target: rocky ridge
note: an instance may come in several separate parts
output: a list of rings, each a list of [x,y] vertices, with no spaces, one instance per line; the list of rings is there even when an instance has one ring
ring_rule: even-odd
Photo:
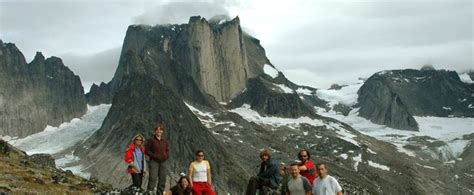
[[[23,137],[43,130],[47,125],[56,126],[66,121],[82,116],[87,110],[86,102],[82,85],[79,77],[63,64],[62,59],[55,57],[46,58],[38,51],[33,61],[27,64],[23,55],[17,47],[11,43],[4,43],[0,40],[0,134],[15,137]]]
[[[371,76],[358,91],[358,99],[359,115],[370,120],[375,123],[389,126],[398,129],[417,130],[418,126],[416,121],[413,116],[463,117],[474,117],[474,90],[474,85],[470,85],[461,81],[457,73],[453,71],[437,70],[416,70],[408,69],[406,70],[395,70],[379,72]]]

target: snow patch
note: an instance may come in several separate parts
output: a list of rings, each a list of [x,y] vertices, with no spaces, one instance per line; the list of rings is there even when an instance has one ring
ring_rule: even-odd
[[[455,140],[448,142],[447,143],[452,152],[452,153],[455,157],[459,157],[466,148],[466,146],[472,141],[467,140],[463,140],[459,139],[457,140]]]
[[[474,83],[474,82],[470,77],[468,73],[464,73],[462,74],[458,74],[461,81],[465,83],[471,84]]]
[[[337,133],[341,136],[339,137],[344,140],[357,146],[361,146],[359,144],[354,138],[358,137],[342,127],[337,129]]]
[[[284,93],[288,93],[291,94],[295,92],[290,88],[285,85],[281,84],[273,84],[276,86],[280,88]]]
[[[368,153],[376,154],[378,154],[369,148],[366,149],[370,152]]]
[[[342,154],[339,155],[339,156],[344,159],[347,160],[348,159],[348,155],[344,153]]]
[[[306,88],[301,88],[301,87],[299,88],[295,91],[299,94],[309,95],[309,96],[313,95],[311,90],[310,90]]]
[[[352,158],[352,159],[354,162],[354,167],[357,172],[358,170],[358,168],[357,168],[359,164],[362,160],[362,154],[359,154],[359,155]]]
[[[272,77],[272,78],[276,78],[278,75],[278,70],[277,70],[271,66],[267,64],[264,64],[264,68],[263,69],[265,74],[266,74]]]
[[[441,107],[445,110],[447,110],[451,111],[453,109],[450,107],[443,107],[445,106]]]
[[[416,163],[417,165],[425,168],[436,170],[436,168],[434,167],[423,165],[422,165],[418,163]]]
[[[323,121],[315,119],[312,119],[308,117],[302,117],[294,119],[295,118],[284,118],[269,116],[262,116],[257,112],[251,109],[250,105],[246,104],[245,104],[241,106],[243,107],[235,108],[228,111],[231,112],[238,114],[248,121],[253,122],[260,124],[264,124],[274,126],[282,126],[299,127],[300,125],[305,123],[310,125],[317,126],[326,126],[326,125]]]
[[[209,112],[205,112],[198,109],[185,102],[184,102],[187,107],[196,115],[203,125],[204,125],[208,128],[211,128],[220,125],[229,125],[233,127],[237,126],[236,125],[234,122],[230,121],[217,121],[215,118],[213,113]]]
[[[373,167],[381,169],[386,171],[390,171],[390,167],[384,165],[368,160],[368,164]]]
[[[340,103],[349,106],[351,106],[357,103],[357,96],[358,98],[357,92],[359,88],[363,85],[363,82],[359,82],[354,84],[346,86],[338,90],[333,89],[329,90],[317,90],[316,92],[318,97],[325,100],[329,102],[329,104],[331,107],[335,105]]]

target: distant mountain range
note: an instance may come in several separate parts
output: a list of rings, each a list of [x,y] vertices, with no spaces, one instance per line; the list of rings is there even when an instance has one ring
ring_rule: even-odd
[[[87,171],[100,180],[122,188],[131,183],[121,156],[135,133],[143,133],[150,138],[153,125],[159,122],[165,123],[165,136],[169,140],[171,151],[169,176],[171,180],[177,178],[180,172],[185,171],[196,150],[203,149],[212,166],[214,182],[219,193],[242,194],[251,175],[255,174],[259,151],[263,148],[269,148],[276,160],[287,163],[292,162],[300,148],[308,148],[317,162],[326,162],[330,168],[330,173],[338,178],[347,193],[372,194],[416,194],[471,193],[473,178],[461,173],[472,173],[474,156],[471,143],[451,165],[438,158],[421,158],[422,152],[416,153],[419,157],[409,155],[393,144],[370,136],[344,122],[342,117],[331,117],[324,112],[334,111],[342,112],[351,117],[354,113],[375,123],[398,129],[420,131],[416,116],[459,117],[474,117],[474,95],[473,84],[463,83],[456,72],[440,70],[395,70],[376,73],[359,86],[357,94],[350,104],[333,104],[331,99],[318,95],[323,90],[295,84],[287,79],[269,60],[258,40],[242,31],[239,18],[224,20],[208,20],[194,15],[187,24],[150,26],[142,25],[131,25],[127,31],[117,69],[111,81],[93,86],[88,94],[79,95],[54,105],[69,108],[75,103],[95,105],[104,103],[112,105],[99,130],[83,142],[73,148]],[[0,55],[0,65],[9,67],[18,63],[9,55]],[[434,152],[447,145],[431,142],[429,138],[423,138]],[[353,86],[342,86],[327,92],[332,93]],[[56,88],[70,91],[76,84]],[[3,78],[19,78],[5,73]],[[465,137],[467,142],[472,143],[473,137]],[[34,133],[26,131],[23,135]],[[38,127],[36,132],[43,129]]]

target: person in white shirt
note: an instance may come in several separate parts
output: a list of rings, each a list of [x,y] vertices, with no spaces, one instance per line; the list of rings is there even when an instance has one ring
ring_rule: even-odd
[[[317,178],[314,182],[312,192],[313,190],[313,195],[342,195],[342,188],[338,182],[335,178],[327,174],[327,168],[326,164],[322,163],[318,163],[316,166],[316,169],[318,173],[318,177]]]
[[[196,152],[196,160],[191,163],[188,170],[189,180],[191,181],[192,193],[194,195],[213,195],[216,193],[212,190],[212,186],[211,171],[209,161],[205,160],[204,159],[204,153],[201,149]]]

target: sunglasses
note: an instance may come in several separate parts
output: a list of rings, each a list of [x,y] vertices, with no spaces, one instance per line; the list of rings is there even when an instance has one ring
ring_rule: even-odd
[[[195,155],[199,157],[204,157],[204,155]]]
[[[308,155],[300,155],[300,157],[308,157]]]
[[[143,141],[143,139],[134,139],[137,141]]]

